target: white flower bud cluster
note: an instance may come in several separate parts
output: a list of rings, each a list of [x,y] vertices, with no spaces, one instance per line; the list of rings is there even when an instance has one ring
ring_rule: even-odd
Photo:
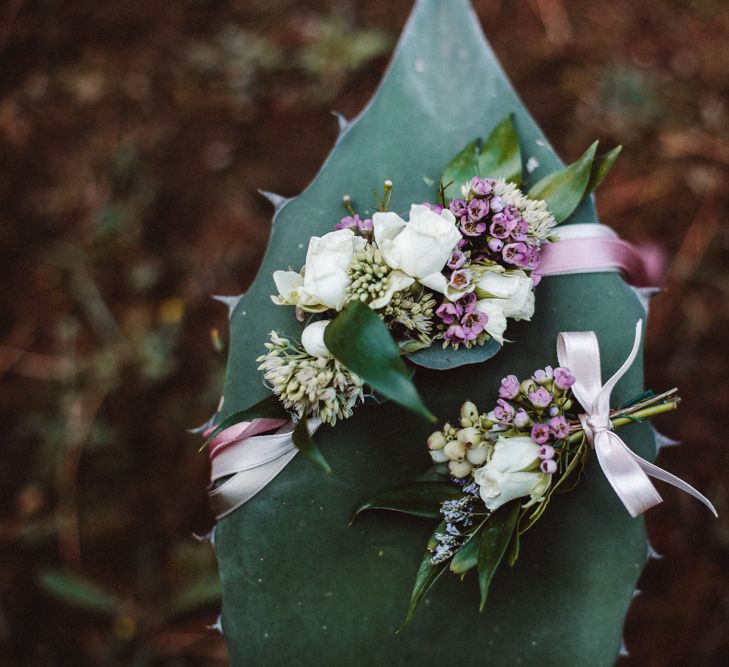
[[[493,452],[493,445],[490,441],[489,431],[493,425],[492,421],[480,414],[476,405],[470,401],[466,401],[461,407],[460,429],[446,423],[442,431],[436,431],[430,435],[427,442],[432,460],[436,463],[448,463],[450,474],[457,478],[465,478],[473,471],[474,467],[481,466],[487,462]]]
[[[265,344],[268,352],[257,359],[260,364],[258,369],[263,371],[265,381],[279,398],[286,409],[291,411],[300,419],[316,415],[325,423],[333,425],[339,420],[350,417],[354,406],[363,400],[363,382],[333,357],[312,357],[299,345],[279,336],[276,332],[272,331],[270,335],[270,342]]]
[[[549,212],[545,201],[532,199],[523,194],[517,186],[502,179],[496,179],[494,186],[494,193],[503,199],[505,204],[514,206],[519,210],[521,215],[528,225],[530,236],[538,240],[546,240],[557,223],[555,219]]]

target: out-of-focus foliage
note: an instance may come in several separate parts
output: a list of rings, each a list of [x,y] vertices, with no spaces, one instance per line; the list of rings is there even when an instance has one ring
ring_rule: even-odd
[[[363,106],[380,78],[388,51],[409,10],[410,0],[363,2],[208,0],[50,3],[9,0],[0,7],[0,291],[0,401],[5,429],[0,470],[0,663],[24,665],[224,665],[223,641],[204,627],[215,622],[218,590],[213,550],[190,536],[212,526],[205,500],[206,459],[197,453],[199,438],[184,431],[207,420],[219,398],[227,332],[225,309],[208,298],[211,293],[235,294],[245,289],[266,243],[270,211],[255,188],[295,195],[309,181],[337,135],[330,108],[351,117]],[[729,8],[718,0],[629,2],[540,0],[518,3],[487,0],[473,2],[487,33],[527,105],[566,159],[572,160],[595,138],[625,148],[597,198],[602,218],[667,269],[666,293],[654,299],[647,348],[647,385],[681,387],[685,406],[657,425],[686,444],[663,452],[662,463],[709,493],[722,518],[712,524],[697,506],[667,490],[664,505],[650,513],[647,524],[653,543],[667,557],[648,566],[625,631],[632,664],[715,664],[728,650],[729,489],[723,471],[729,468],[723,421],[729,396],[727,343],[729,271]]]

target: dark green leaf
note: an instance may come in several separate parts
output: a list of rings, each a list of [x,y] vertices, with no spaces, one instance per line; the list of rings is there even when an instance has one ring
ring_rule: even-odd
[[[441,518],[440,507],[444,501],[462,497],[463,493],[462,489],[450,482],[432,481],[422,481],[389,490],[375,496],[358,507],[353,514],[350,524],[354,522],[357,517],[361,512],[374,509],[395,511],[425,518]]]
[[[121,601],[113,594],[107,591],[97,584],[77,574],[53,569],[47,569],[40,572],[37,578],[38,585],[45,591],[57,599],[73,607],[102,614],[108,616],[114,616],[118,614],[122,606]]]
[[[441,177],[441,182],[446,189],[446,197],[449,199],[459,198],[464,196],[464,188],[467,188],[472,178],[478,174],[477,169],[478,152],[480,139],[475,139],[466,146],[453,158],[445,169]]]
[[[501,349],[501,345],[494,339],[490,339],[486,344],[467,348],[462,346],[457,349],[451,347],[443,348],[439,341],[429,347],[408,355],[408,359],[417,365],[436,370],[450,369],[470,364],[477,364],[491,358]]]
[[[294,429],[292,439],[294,444],[305,456],[319,465],[324,469],[326,473],[331,473],[331,468],[310,434],[306,419],[299,421]]]
[[[586,189],[590,178],[594,157],[598,142],[594,142],[578,160],[565,168],[551,173],[535,184],[529,191],[529,197],[546,201],[548,208],[559,224],[568,218],[577,207],[586,194]]]
[[[495,511],[488,520],[482,532],[478,552],[478,571],[481,594],[480,611],[484,609],[491,581],[495,572],[498,567],[511,540],[519,513],[520,506],[518,501],[513,501]]]
[[[503,178],[520,186],[522,179],[522,162],[518,137],[513,122],[513,114],[510,114],[497,125],[481,147],[477,165],[478,172],[481,177]]]
[[[520,533],[518,529],[513,531],[512,537],[509,550],[509,554],[507,560],[509,566],[514,566],[519,557],[520,549]],[[519,518],[517,518],[517,527],[519,523]]]
[[[623,147],[618,145],[617,147],[605,154],[596,157],[593,162],[589,180],[585,191],[585,195],[592,193],[600,185],[611,169]]]
[[[430,550],[434,548],[436,543],[435,535],[443,530],[445,524],[441,523],[432,534],[428,543],[428,547],[419,568],[411,595],[409,606],[404,621],[396,633],[400,633],[413,617],[420,603],[430,589],[447,568],[447,561],[437,564],[431,564],[431,558],[432,556]]]
[[[236,412],[230,415],[217,425],[213,432],[207,437],[201,449],[208,445],[212,439],[225,429],[235,425],[244,421],[249,421],[256,418],[272,418],[289,419],[290,416],[276,396],[270,395],[249,408]]]
[[[398,348],[381,319],[366,305],[358,301],[353,301],[348,304],[325,330],[324,338],[326,346],[336,358],[373,388],[394,401],[432,421],[436,421],[435,417],[426,406],[414,386],[407,368],[402,360]]]
[[[457,574],[464,575],[478,564],[480,537],[483,527],[481,525],[468,539],[460,549],[456,553],[450,563],[450,570]]]

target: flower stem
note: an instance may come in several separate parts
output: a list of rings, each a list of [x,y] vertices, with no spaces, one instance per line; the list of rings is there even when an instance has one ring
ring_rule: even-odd
[[[617,428],[638,421],[642,421],[655,415],[676,410],[681,400],[676,396],[671,401],[665,401],[666,394],[659,397],[655,397],[624,410],[615,411],[610,418],[613,427]],[[584,434],[582,428],[578,426],[576,430],[569,435],[568,442],[571,443],[576,442],[582,438]],[[646,402],[655,403],[655,399],[663,400],[663,402],[645,407]]]

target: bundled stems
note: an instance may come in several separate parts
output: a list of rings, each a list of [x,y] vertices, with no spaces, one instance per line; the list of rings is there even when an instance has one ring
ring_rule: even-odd
[[[634,422],[643,420],[659,414],[675,410],[681,401],[676,387],[661,394],[645,399],[625,408],[611,411],[610,416],[611,425],[616,428]],[[568,442],[573,443],[581,440],[584,436],[583,428],[579,422],[571,422]]]

